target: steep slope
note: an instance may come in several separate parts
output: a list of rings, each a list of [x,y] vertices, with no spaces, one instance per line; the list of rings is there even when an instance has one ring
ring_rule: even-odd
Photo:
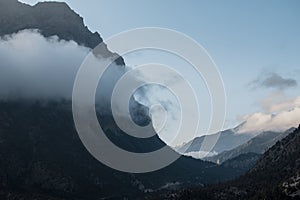
[[[260,154],[255,154],[257,153],[248,152],[250,153],[241,154],[235,157],[225,161],[226,162],[222,163],[222,166],[232,168],[236,168],[234,169],[240,170],[240,173],[237,173],[237,175],[243,175],[245,172],[246,171],[250,170],[254,166],[261,156]]]
[[[32,6],[18,2],[17,0],[0,0],[0,36],[3,36],[15,33],[21,30],[28,29],[38,29],[44,37],[57,36],[63,40],[73,40],[79,44],[93,49],[103,41],[98,32],[93,33],[84,25],[83,18],[73,11],[66,3],[60,2],[42,2]],[[114,58],[119,65],[125,65],[123,58],[114,53],[110,52],[105,44],[101,46],[101,56],[105,58]]]
[[[168,199],[225,199],[261,199],[272,200],[276,199],[280,200],[285,199],[300,199],[300,129],[300,125],[295,131],[280,141],[279,141],[265,153],[255,166],[245,175],[233,181],[227,183],[200,189],[188,189],[175,193],[164,194],[159,198]]]
[[[251,153],[262,154],[272,146],[278,141],[285,137],[295,130],[295,127],[290,129],[283,132],[276,132],[270,131],[264,132],[253,138],[244,144],[241,145],[231,150],[227,151],[225,151],[215,156],[205,158],[205,160],[210,161],[217,163],[222,163],[229,159],[231,159],[240,155],[243,154]]]
[[[146,191],[156,191],[174,183],[181,187],[219,182],[234,178],[241,170],[228,166],[220,166],[207,162],[186,157],[182,157],[168,167],[153,173],[141,174],[131,174],[118,172],[103,165],[92,157],[83,146],[74,127],[70,102],[29,102],[25,103],[15,102],[0,102],[0,190],[5,196],[7,191],[16,191],[12,194],[24,193],[36,195],[40,194],[53,197],[69,199],[97,199],[106,197],[115,198],[127,197],[131,199],[144,196]],[[116,128],[114,123],[103,118],[99,118],[100,123],[104,120],[108,136],[115,142],[123,148],[138,152],[159,148],[164,143],[156,136],[149,140],[134,140]]]

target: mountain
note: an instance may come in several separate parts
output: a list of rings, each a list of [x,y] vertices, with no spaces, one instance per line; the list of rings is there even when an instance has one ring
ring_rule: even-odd
[[[93,49],[103,41],[98,32],[93,33],[84,25],[83,18],[76,13],[64,2],[40,2],[33,6],[28,5],[15,0],[0,0],[0,36],[9,35],[27,29],[38,29],[42,35],[46,37],[57,36],[62,40],[68,41],[72,40],[83,46]],[[120,65],[125,65],[123,58],[114,53],[110,52],[104,43],[101,47],[101,56],[105,58],[112,58],[116,59],[116,63]]]
[[[246,173],[244,172],[249,170],[254,166],[261,156],[262,155],[251,152],[247,152],[249,153],[241,154],[233,158],[227,160],[221,164],[221,165],[225,167],[234,168],[241,171],[239,172],[241,173],[236,173],[240,175]]]
[[[209,162],[183,156],[169,166],[156,172],[141,174],[133,174],[116,171],[100,163],[85,149],[76,131],[73,119],[71,102],[66,100],[47,101],[23,100],[0,101],[0,199],[70,199],[74,200],[79,199],[141,199],[146,193],[169,189],[175,186],[180,188],[195,185],[200,185],[220,182],[234,178],[242,170],[229,166],[222,166]],[[37,29],[45,37],[57,36],[62,40],[72,40],[91,49],[103,41],[98,33],[93,33],[85,26],[81,17],[72,10],[66,3],[50,2],[39,3],[34,6],[30,6],[14,0],[0,0],[0,35],[5,40],[12,34],[24,29]],[[98,119],[108,138],[119,147],[132,152],[149,152],[160,148],[166,144],[157,135],[146,139],[139,139],[131,136],[120,130],[114,121],[111,112],[105,112],[111,107],[107,106],[104,110],[97,110]],[[138,124],[145,125],[150,123],[147,108],[135,101],[129,103],[133,108],[130,113]],[[120,65],[125,65],[122,58],[108,50],[106,46],[102,44],[99,56],[107,58],[117,58],[116,62]],[[101,83],[102,88],[107,86]]]
[[[262,154],[272,146],[278,141],[285,137],[295,130],[295,128],[290,128],[292,129],[287,130],[284,132],[278,132],[270,131],[264,132],[251,139],[247,142],[231,150],[227,151],[225,151],[215,156],[210,157],[206,157],[205,160],[210,161],[217,163],[222,163],[227,160],[238,156],[242,154],[252,153],[261,154]]]
[[[254,137],[253,134],[246,134],[248,133],[239,134],[238,131],[240,126],[237,127],[233,129],[230,129],[226,130],[219,133],[214,134],[205,136],[198,137],[187,143],[182,145],[182,146],[177,147],[176,150],[177,151],[183,154],[194,155],[191,153],[195,152],[197,156],[197,152],[199,152],[202,144],[206,136],[208,138],[216,137],[220,136],[217,142],[211,151],[213,153],[218,154],[224,151],[227,151],[235,148],[244,143],[248,141],[253,137]]]
[[[155,172],[143,174],[134,174],[119,172],[103,165],[89,154],[81,142],[75,129],[70,102],[66,101],[60,102],[11,102],[0,102],[0,194],[7,199],[12,195],[20,195],[20,199],[32,199],[36,196],[46,196],[59,199],[97,199],[101,198],[116,199],[124,198],[139,199],[149,192],[164,190],[176,183],[180,187],[216,183],[231,179],[241,174],[241,170],[235,167],[227,166],[221,166],[208,162],[183,156],[168,167]],[[99,115],[100,124],[104,125],[107,136],[120,147],[136,152],[144,152],[158,148],[165,144],[156,136],[150,139],[134,139],[118,129],[113,121]]]
[[[158,196],[156,196],[156,199],[206,199],[210,200],[212,199],[216,200],[223,199],[250,199],[254,200],[258,199],[273,200],[296,199],[300,199],[300,129],[300,125],[296,130],[280,141],[279,141],[267,151],[263,155],[252,169],[243,176],[233,181],[204,188],[192,189],[194,188],[182,190],[178,192],[172,192]]]

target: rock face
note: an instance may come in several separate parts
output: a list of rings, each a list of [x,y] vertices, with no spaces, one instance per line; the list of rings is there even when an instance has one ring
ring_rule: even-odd
[[[103,41],[98,32],[93,33],[84,25],[83,18],[73,11],[66,3],[60,2],[40,2],[33,6],[28,5],[21,3],[16,0],[0,0],[0,36],[16,33],[21,30],[28,29],[38,29],[44,37],[57,36],[63,40],[73,40],[79,44],[93,49]],[[123,58],[114,53],[110,52],[104,43],[101,47],[101,56],[105,58],[112,58],[116,59],[116,63],[120,65],[125,65]]]

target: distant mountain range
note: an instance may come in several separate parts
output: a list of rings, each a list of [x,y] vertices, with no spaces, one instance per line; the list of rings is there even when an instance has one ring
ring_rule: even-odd
[[[245,199],[260,199],[271,200],[300,199],[300,125],[299,127],[283,139],[279,141],[267,151],[264,154],[250,171],[243,176],[235,180],[225,183],[197,189],[193,188],[181,190],[176,192],[169,192],[161,194],[157,194],[154,199],[188,199],[192,200],[201,199],[213,200],[226,199],[236,200]],[[153,199],[151,196],[149,199]]]
[[[178,152],[184,155],[191,156],[195,158],[201,159],[219,164],[221,164],[226,161],[234,158],[244,154],[253,153],[259,155],[261,155],[278,141],[285,137],[296,128],[291,128],[283,132],[272,131],[245,133],[239,133],[239,129],[243,126],[244,122],[235,128],[226,130],[221,132],[210,135],[205,135],[194,139],[189,142],[175,148],[177,152]],[[219,137],[217,143],[209,153],[201,151],[201,147],[205,139],[212,137]],[[251,164],[252,166],[255,162]]]
[[[278,141],[285,137],[289,134],[295,130],[295,128],[292,128],[284,132],[279,132],[269,131],[261,133],[248,141],[245,143],[231,150],[225,151],[220,153],[220,154],[210,157],[206,157],[205,160],[210,161],[217,163],[222,163],[227,160],[238,156],[242,154],[252,153],[261,154],[262,154],[272,146]]]
[[[182,154],[190,155],[196,158],[197,158],[198,153],[201,149],[204,140],[208,138],[218,137],[219,138],[217,142],[211,151],[207,156],[211,156],[211,154],[217,154],[230,150],[239,146],[250,140],[251,138],[255,136],[255,134],[253,133],[246,133],[240,134],[238,133],[239,129],[243,124],[242,124],[237,127],[233,129],[229,129],[221,132],[210,135],[205,135],[194,139],[189,142],[177,147],[176,146],[176,151],[180,152]]]

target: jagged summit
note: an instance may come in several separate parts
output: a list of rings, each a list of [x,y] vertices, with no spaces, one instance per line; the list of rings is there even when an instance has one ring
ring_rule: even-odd
[[[44,37],[48,37],[56,35],[61,39],[69,41],[72,40],[79,44],[93,49],[103,41],[98,32],[92,33],[85,25],[82,17],[73,10],[64,2],[40,2],[33,6],[28,5],[15,0],[0,0],[0,37],[9,34],[16,33],[21,30],[28,29],[38,29]],[[118,56],[118,55],[109,51],[106,45],[102,45],[101,56],[105,58],[111,57],[116,58],[116,63],[120,65],[125,65],[123,58]]]
[[[44,5],[48,6],[50,5],[56,8],[57,10],[59,6],[60,7],[64,7],[68,9],[71,9],[67,3],[65,2],[49,1],[45,1],[43,2],[38,2],[34,5],[35,7],[38,6],[44,6]]]

